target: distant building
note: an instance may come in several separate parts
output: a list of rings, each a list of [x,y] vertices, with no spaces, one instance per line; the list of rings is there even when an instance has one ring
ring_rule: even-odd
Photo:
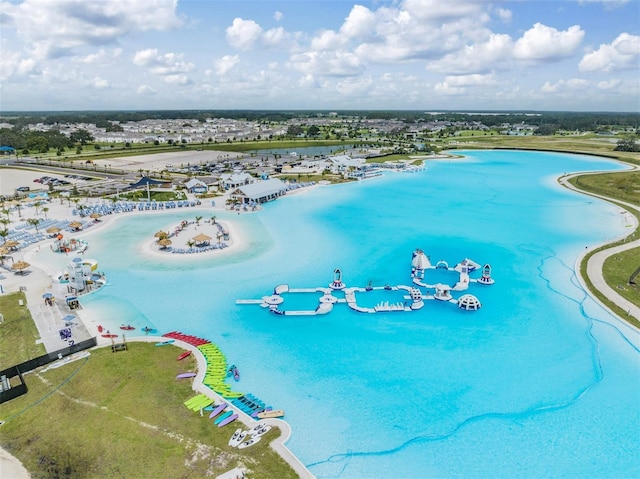
[[[208,187],[206,183],[198,179],[193,178],[195,179],[191,179],[184,184],[185,188],[191,193],[196,194],[200,194],[208,192]]]
[[[247,173],[234,173],[230,174],[224,174],[220,176],[220,187],[226,190],[249,184],[256,180],[256,179]]]
[[[281,179],[273,178],[264,181],[260,181],[238,187],[230,193],[230,198],[235,201],[238,201],[244,204],[249,204],[254,203],[259,204],[274,200],[285,193],[287,189],[287,185]]]

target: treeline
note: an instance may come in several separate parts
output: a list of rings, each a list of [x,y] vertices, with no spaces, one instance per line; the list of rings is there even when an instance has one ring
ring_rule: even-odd
[[[640,113],[580,112],[532,112],[518,111],[501,113],[481,112],[472,112],[464,113],[456,111],[433,113],[421,111],[378,110],[290,110],[149,110],[147,111],[95,111],[43,112],[7,112],[0,114],[1,120],[18,127],[39,123],[51,125],[69,123],[92,123],[109,131],[117,131],[121,128],[116,122],[136,122],[149,119],[167,120],[178,119],[196,119],[202,122],[209,118],[223,118],[262,122],[283,122],[296,118],[309,118],[336,114],[337,118],[350,119],[362,118],[375,119],[400,120],[408,124],[436,121],[467,122],[479,122],[489,127],[497,127],[505,123],[512,124],[522,123],[540,127],[545,126],[545,132],[554,132],[559,130],[578,131],[604,131],[611,127],[617,127],[637,129],[640,127]]]
[[[31,131],[21,127],[0,129],[0,145],[5,146],[9,146],[20,152],[27,154],[31,152],[45,153],[52,149],[56,149],[60,154],[70,148],[82,146],[93,141],[94,137],[86,130],[80,129],[73,132],[68,136],[55,129],[47,131]]]
[[[23,126],[40,123],[49,125],[70,123],[74,124],[83,123],[91,123],[103,128],[114,128],[113,122],[137,122],[150,119],[162,120],[185,119],[195,119],[202,122],[209,118],[223,118],[254,121],[282,122],[300,116],[299,113],[279,111],[242,110],[151,110],[149,111],[85,111],[79,112],[75,111],[63,112],[7,112],[0,114],[1,120],[16,126]]]

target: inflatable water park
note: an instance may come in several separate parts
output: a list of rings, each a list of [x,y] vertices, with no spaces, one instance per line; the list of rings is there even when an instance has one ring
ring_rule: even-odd
[[[482,307],[480,300],[474,294],[464,293],[455,299],[454,294],[467,291],[472,285],[493,285],[495,280],[491,277],[491,267],[488,263],[483,266],[467,257],[452,267],[444,260],[432,264],[428,256],[419,248],[412,253],[411,268],[412,285],[392,285],[374,286],[370,283],[364,287],[348,287],[342,277],[342,272],[338,267],[334,271],[333,280],[326,286],[307,288],[292,288],[285,283],[275,287],[272,294],[258,299],[237,299],[236,304],[257,304],[277,315],[318,315],[330,313],[336,304],[345,304],[352,310],[363,313],[394,312],[408,312],[420,310],[425,306],[425,301],[434,300],[450,303],[465,311],[476,311]],[[318,295],[318,305],[313,309],[284,309],[285,300],[297,294]],[[455,280],[450,283],[428,281],[430,271],[451,272]],[[372,306],[368,297],[374,295],[377,299]]]

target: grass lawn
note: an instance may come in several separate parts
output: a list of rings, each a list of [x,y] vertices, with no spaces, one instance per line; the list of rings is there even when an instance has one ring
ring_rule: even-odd
[[[604,264],[603,272],[608,282],[619,294],[635,304],[640,304],[640,273],[635,279],[635,284],[629,284],[629,280],[631,276],[640,266],[640,248],[634,249],[616,254],[607,259]]]
[[[190,380],[175,380],[176,374],[195,369],[195,362],[191,357],[179,362],[175,359],[182,350],[172,346],[156,347],[151,343],[129,343],[129,351],[114,353],[109,348],[93,349],[90,357],[48,371],[29,374],[25,377],[29,390],[28,394],[0,405],[0,419],[6,421],[1,427],[0,444],[21,460],[33,478],[193,478],[214,477],[239,465],[249,470],[248,477],[273,478],[296,478],[296,474],[283,459],[269,447],[269,442],[281,433],[276,428],[269,431],[258,444],[243,450],[229,447],[226,442],[239,425],[233,424],[218,429],[209,418],[186,408],[182,403],[193,396]]]
[[[30,312],[26,305],[26,300],[24,292],[16,292],[0,295],[0,312],[3,316],[3,321],[0,325],[0,370],[45,354],[46,350],[42,344],[36,344],[36,340],[41,338],[32,319]],[[21,300],[24,306],[18,305]]]

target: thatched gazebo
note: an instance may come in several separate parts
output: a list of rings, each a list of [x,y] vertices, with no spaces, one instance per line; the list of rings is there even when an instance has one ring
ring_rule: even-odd
[[[23,260],[15,262],[12,266],[11,269],[21,273],[27,268],[31,265]]]
[[[197,244],[203,245],[207,245],[209,244],[212,237],[209,236],[203,233],[200,233],[192,238],[193,241]]]

